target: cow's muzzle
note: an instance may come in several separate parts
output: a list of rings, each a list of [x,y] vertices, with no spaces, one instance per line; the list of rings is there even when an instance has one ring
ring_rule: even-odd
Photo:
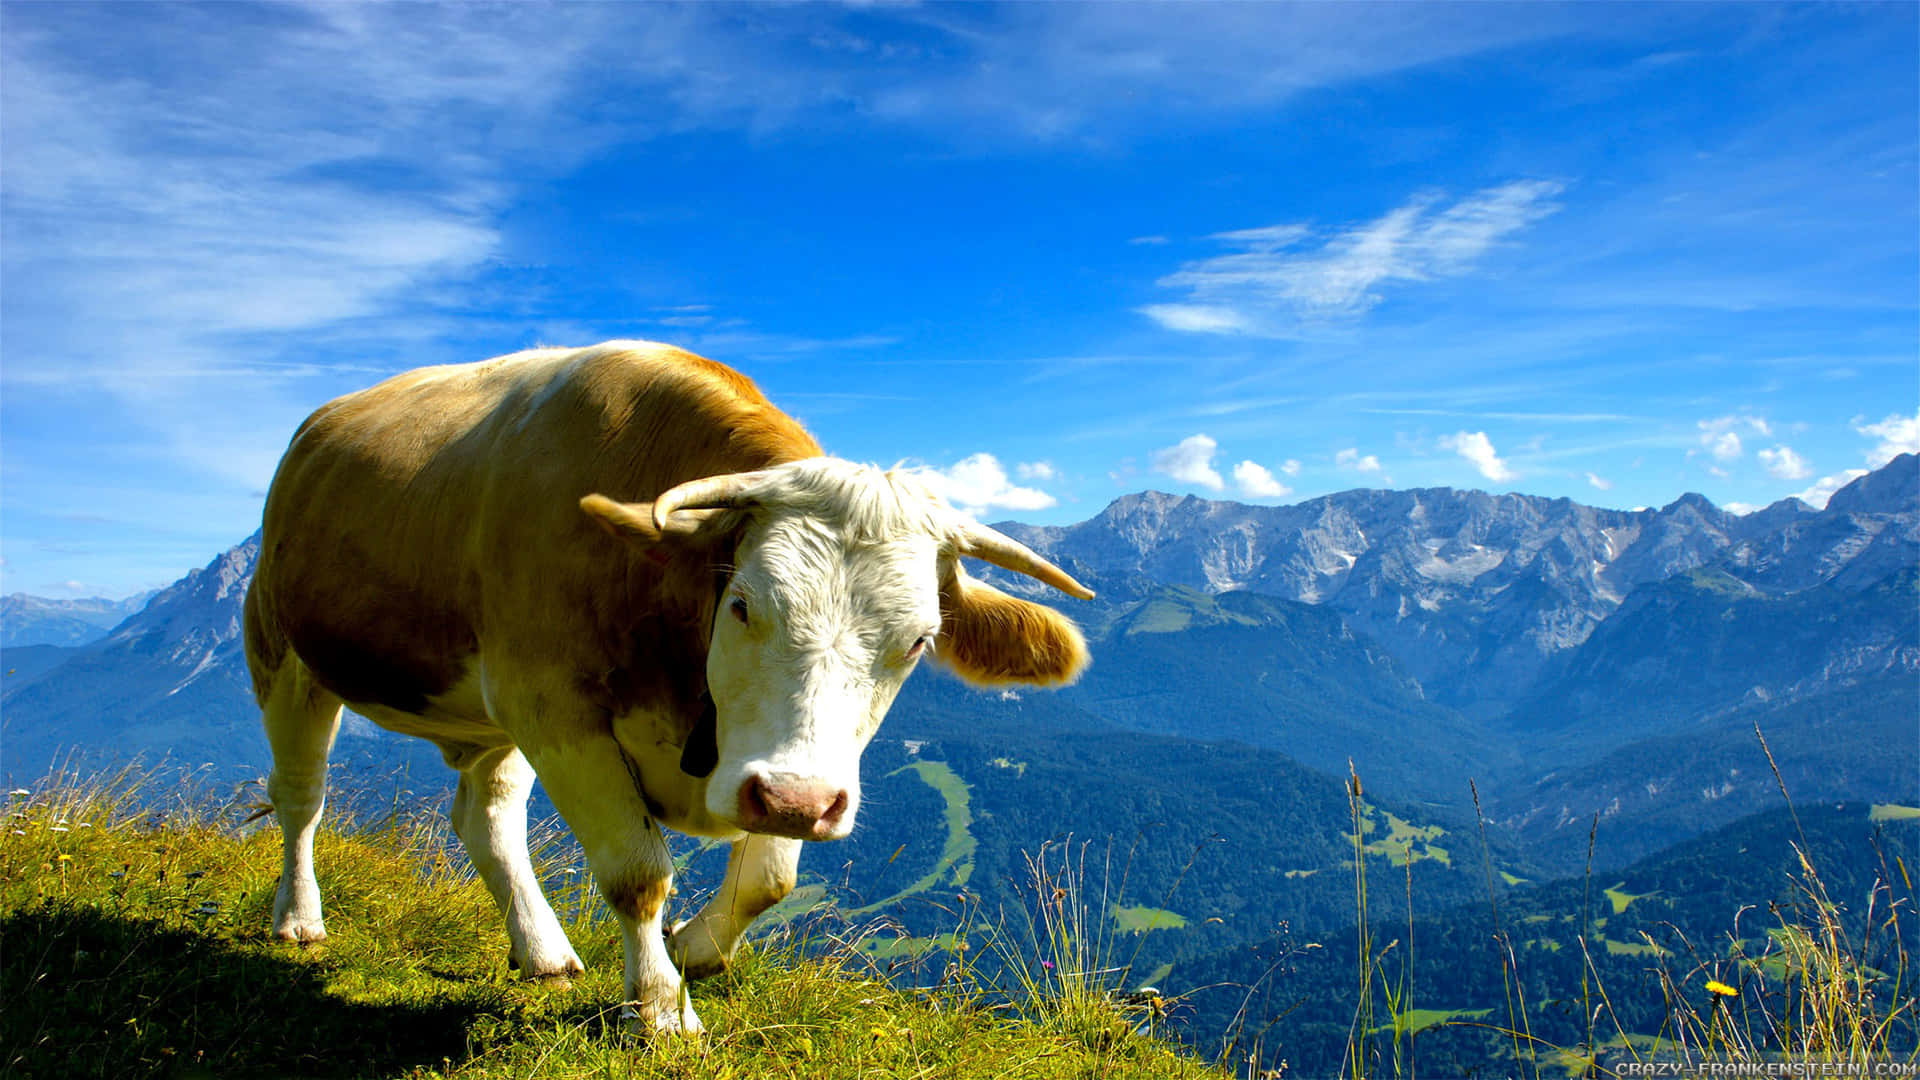
[[[837,829],[850,805],[849,792],[835,785],[787,773],[772,773],[764,775],[752,775],[742,784],[738,796],[738,822],[745,831],[808,840],[829,840],[839,836]]]

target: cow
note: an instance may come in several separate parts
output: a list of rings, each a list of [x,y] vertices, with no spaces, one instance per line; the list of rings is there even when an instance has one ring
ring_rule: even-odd
[[[1067,617],[969,576],[961,558],[976,558],[1085,599],[1093,593],[1026,547],[952,509],[915,474],[837,460],[736,370],[665,344],[619,341],[581,349],[537,348],[477,363],[418,368],[323,405],[296,430],[267,494],[260,556],[245,602],[244,647],[273,757],[267,792],[283,834],[283,865],[271,923],[276,938],[311,943],[326,937],[312,855],[329,755],[344,704],[386,729],[431,740],[458,776],[451,824],[506,919],[512,965],[527,979],[567,979],[583,967],[543,894],[526,849],[526,802],[536,776],[576,839],[623,936],[625,999],[641,1031],[700,1032],[682,983],[724,970],[749,922],[793,889],[801,844],[846,837],[860,808],[859,758],[910,671],[928,656],[974,685],[1066,685],[1089,663],[1084,638]],[[662,932],[673,864],[660,827],[732,841],[723,884],[697,915]]]

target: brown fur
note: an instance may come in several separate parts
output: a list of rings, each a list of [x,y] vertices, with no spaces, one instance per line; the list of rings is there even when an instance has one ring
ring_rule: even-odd
[[[667,900],[671,885],[668,876],[644,880],[636,879],[625,882],[601,883],[602,896],[613,910],[637,921],[647,920],[659,913]]]
[[[1073,683],[1091,660],[1083,636],[1073,623],[1050,608],[1014,597],[970,577],[956,567],[956,572],[941,585],[943,621],[934,657],[968,682],[988,687],[1022,683],[1053,687]]]
[[[263,700],[287,650],[295,652],[322,684],[348,700],[414,712],[451,687],[482,642],[528,665],[548,664],[581,673],[581,691],[609,710],[641,704],[689,705],[700,697],[715,581],[730,553],[704,544],[675,544],[658,560],[604,534],[579,504],[590,493],[623,502],[645,501],[688,479],[761,468],[821,453],[818,443],[736,371],[669,346],[638,344],[522,353],[476,364],[414,370],[322,406],[297,432],[268,495],[261,555],[246,605],[246,644],[256,695]]]

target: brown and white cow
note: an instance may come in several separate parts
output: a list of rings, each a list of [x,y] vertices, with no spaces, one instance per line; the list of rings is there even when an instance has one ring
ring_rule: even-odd
[[[246,654],[274,756],[269,793],[284,834],[284,864],[272,922],[278,938],[311,942],[325,937],[311,847],[324,802],[326,762],[344,703],[386,728],[431,739],[459,775],[452,824],[507,919],[512,961],[526,977],[569,976],[582,966],[541,891],[526,848],[526,798],[536,775],[577,838],[624,935],[626,993],[645,1026],[699,1031],[681,982],[723,969],[748,922],[792,889],[801,842],[846,836],[859,808],[858,758],[916,661],[928,653],[973,683],[1065,684],[1088,662],[1083,638],[1066,618],[968,577],[959,557],[974,556],[1084,598],[1086,588],[1019,544],[956,513],[913,476],[823,456],[818,444],[735,370],[666,345],[616,341],[587,349],[535,349],[479,363],[413,370],[320,407],[296,432],[267,497],[262,548],[246,606]],[[723,886],[702,911],[663,938],[661,922],[673,866],[659,826],[734,841]]]

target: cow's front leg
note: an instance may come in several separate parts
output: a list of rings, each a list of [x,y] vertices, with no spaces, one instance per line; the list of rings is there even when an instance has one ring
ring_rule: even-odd
[[[661,929],[671,879],[672,859],[661,832],[648,811],[636,777],[611,734],[573,733],[565,738],[553,733],[543,741],[523,741],[522,748],[554,805],[582,845],[599,890],[621,924],[625,962],[625,997],[642,1031],[698,1032],[703,1029],[668,953]]]
[[[452,806],[452,823],[479,874],[504,914],[510,945],[510,960],[525,979],[566,979],[584,970],[546,898],[531,864],[527,846],[526,803],[536,774],[521,753],[512,746],[484,747],[462,744],[441,744],[446,763],[462,773]]]
[[[670,954],[687,979],[702,979],[726,969],[741,936],[753,920],[793,890],[802,840],[750,834],[733,843],[725,876],[719,889],[695,917],[675,927],[668,944]]]

